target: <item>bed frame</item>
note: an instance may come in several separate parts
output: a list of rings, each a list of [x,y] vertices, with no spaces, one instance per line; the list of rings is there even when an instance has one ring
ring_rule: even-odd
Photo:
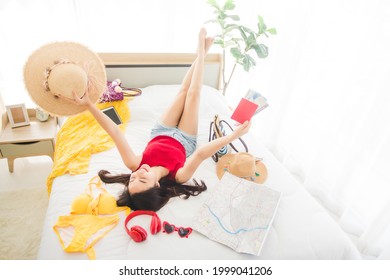
[[[112,80],[117,78],[121,79],[124,86],[140,88],[152,85],[156,85],[181,84],[184,76],[196,57],[196,54],[184,53],[98,53],[106,66],[107,79]],[[207,55],[205,59],[204,84],[217,89],[221,89],[221,73],[222,55],[214,53]]]

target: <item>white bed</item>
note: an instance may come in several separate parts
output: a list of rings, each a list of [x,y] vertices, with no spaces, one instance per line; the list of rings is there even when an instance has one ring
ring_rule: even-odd
[[[140,225],[148,230],[148,239],[141,243],[135,243],[126,233],[124,227],[125,214],[121,211],[119,224],[94,246],[97,259],[257,259],[359,259],[360,255],[353,243],[321,206],[299,184],[264,146],[254,140],[250,133],[244,137],[251,153],[262,158],[268,169],[269,174],[266,185],[283,193],[276,216],[259,257],[238,253],[227,247],[210,240],[194,230],[188,239],[179,237],[175,234],[160,233],[152,236],[149,230],[150,216],[137,217],[132,223]],[[137,153],[141,153],[149,138],[150,129],[159,115],[177,93],[182,76],[194,57],[190,56],[164,55],[100,54],[108,67],[107,71],[109,79],[121,78],[125,86],[142,87],[143,93],[127,103],[132,114],[125,133],[130,144]],[[107,151],[92,155],[88,173],[74,176],[64,175],[56,178],[53,184],[39,251],[38,259],[88,259],[85,253],[65,253],[61,247],[59,240],[52,228],[59,216],[69,214],[71,202],[78,194],[82,194],[90,178],[96,175],[99,170],[106,169],[114,173],[129,172],[121,161],[118,151],[114,148]],[[194,178],[203,179],[209,187],[207,191],[196,197],[190,197],[187,201],[176,197],[158,212],[160,218],[176,225],[189,226],[198,210],[207,199],[218,180],[215,171],[215,162],[210,158],[204,162],[195,174]],[[208,141],[209,122],[216,113],[225,119],[229,119],[231,113],[219,91],[215,89],[219,83],[219,56],[209,56],[205,78],[206,83],[202,91],[200,115],[199,138],[199,145]],[[107,185],[107,189],[116,196],[124,188],[119,184]],[[171,80],[161,79],[161,75],[176,76]],[[149,75],[143,71],[159,71]],[[157,80],[150,79],[152,75],[159,76]],[[142,71],[142,77],[135,78]],[[162,85],[163,81],[169,84]],[[148,77],[144,82],[143,77]]]

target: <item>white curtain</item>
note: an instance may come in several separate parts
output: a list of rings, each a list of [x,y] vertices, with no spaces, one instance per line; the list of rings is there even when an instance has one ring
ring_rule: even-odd
[[[268,26],[277,28],[279,34],[263,41],[269,46],[270,54],[268,58],[258,62],[257,68],[248,74],[238,70],[226,95],[233,107],[250,87],[259,90],[268,100],[271,106],[254,118],[253,129],[257,135],[302,184],[329,212],[356,243],[363,255],[368,257],[390,259],[390,124],[390,25],[390,2],[386,0],[276,0],[272,1],[236,0],[237,10],[245,24],[256,26],[257,14],[262,15]],[[143,1],[131,0],[90,1],[86,0],[0,0],[0,88],[5,104],[24,102],[33,107],[24,88],[22,77],[22,68],[29,54],[41,45],[51,41],[76,40],[99,52],[193,52],[196,45],[196,35],[200,25],[212,17],[212,11],[204,0],[147,0]],[[215,45],[213,51],[221,51]],[[210,33],[216,32],[209,26]]]
[[[389,258],[390,236],[390,44],[390,2],[384,0],[358,1],[346,0],[302,1],[279,1],[267,15],[278,30],[278,35],[271,39],[270,55],[251,75],[235,80],[238,85],[246,84],[257,89],[269,99],[270,107],[254,120],[258,135],[313,196],[324,206],[356,243],[363,254],[368,258]]]

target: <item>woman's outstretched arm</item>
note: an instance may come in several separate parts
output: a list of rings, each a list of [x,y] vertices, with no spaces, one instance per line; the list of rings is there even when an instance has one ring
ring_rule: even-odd
[[[251,124],[250,122],[246,121],[241,125],[234,130],[231,134],[218,138],[198,148],[187,160],[184,166],[177,171],[175,180],[179,183],[184,183],[188,181],[192,177],[196,170],[202,162],[210,157],[218,151],[218,150],[232,142],[248,132]]]
[[[91,113],[100,125],[110,136],[113,140],[119,152],[124,163],[130,170],[134,171],[139,165],[141,159],[140,156],[136,156],[127,141],[124,135],[116,124],[106,115],[95,106],[90,100],[87,93],[81,99],[74,93],[74,99],[76,104],[86,107]]]

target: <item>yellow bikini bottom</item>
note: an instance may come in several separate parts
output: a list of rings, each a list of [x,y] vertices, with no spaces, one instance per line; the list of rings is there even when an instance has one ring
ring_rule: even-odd
[[[104,216],[84,215],[71,215],[69,216],[59,216],[57,223],[53,227],[60,241],[62,247],[65,252],[85,252],[90,259],[96,259],[95,251],[92,246],[96,243],[118,224],[119,220],[119,216],[117,215]]]

